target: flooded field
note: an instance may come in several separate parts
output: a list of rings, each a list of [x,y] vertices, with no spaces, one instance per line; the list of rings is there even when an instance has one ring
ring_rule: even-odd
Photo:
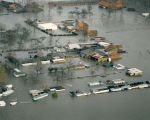
[[[0,100],[5,100],[8,105],[4,108],[0,108],[0,120],[70,120],[90,120],[94,119],[107,120],[139,120],[143,119],[145,120],[149,120],[149,112],[150,104],[149,106],[150,96],[149,98],[150,89],[136,90],[112,93],[101,94],[82,97],[76,98],[72,98],[68,95],[70,90],[75,90],[79,89],[84,91],[88,91],[90,89],[87,85],[88,82],[97,81],[103,81],[121,78],[128,82],[145,81],[150,79],[150,63],[149,65],[150,57],[149,53],[150,49],[150,19],[142,16],[140,10],[137,12],[128,12],[125,7],[123,10],[110,13],[104,9],[99,8],[97,5],[92,5],[91,13],[84,16],[80,15],[73,15],[68,12],[74,10],[76,6],[65,6],[60,10],[56,7],[49,9],[47,5],[43,5],[44,11],[37,14],[33,13],[29,13],[17,14],[11,13],[7,15],[0,16],[0,23],[5,24],[7,29],[13,28],[16,23],[19,23],[31,30],[31,38],[38,38],[42,36],[47,38],[41,42],[40,46],[45,47],[53,46],[57,44],[61,45],[65,45],[69,42],[73,43],[80,42],[87,42],[90,40],[87,38],[85,39],[82,35],[69,37],[53,37],[53,41],[49,42],[50,36],[26,24],[24,21],[29,18],[36,18],[43,21],[59,22],[68,19],[72,19],[74,20],[79,19],[84,21],[89,24],[90,28],[98,30],[98,36],[106,37],[107,40],[117,44],[122,44],[124,48],[128,53],[124,54],[122,59],[114,63],[120,63],[128,67],[135,67],[141,69],[144,73],[142,77],[129,77],[125,75],[125,71],[121,71],[117,73],[115,69],[108,69],[98,65],[98,66],[93,62],[89,60],[80,58],[78,57],[70,60],[74,63],[82,61],[86,62],[92,66],[83,70],[72,70],[63,72],[53,73],[49,73],[48,70],[49,65],[42,65],[42,69],[41,74],[36,74],[35,70],[35,66],[21,67],[24,72],[28,74],[28,76],[24,78],[15,78],[12,73],[8,74],[7,79],[7,83],[14,85],[15,89],[14,94],[4,98],[0,98]],[[65,91],[58,93],[58,98],[52,98],[51,95],[37,102],[33,102],[29,94],[29,90],[34,89],[39,89],[57,85],[63,85],[66,89]],[[17,99],[19,103],[15,106],[9,106],[9,102],[15,99]],[[31,48],[30,40],[24,43],[23,49]],[[8,46],[12,49],[16,49],[20,46],[16,43],[12,46]],[[87,9],[88,5],[77,6],[80,11],[83,8]],[[126,3],[131,6],[135,6],[133,0],[131,4],[126,0]],[[107,74],[107,77],[96,76],[101,74]],[[141,7],[142,11],[146,9]],[[3,44],[1,44],[0,47],[3,48]],[[137,2],[136,7],[140,4]]]

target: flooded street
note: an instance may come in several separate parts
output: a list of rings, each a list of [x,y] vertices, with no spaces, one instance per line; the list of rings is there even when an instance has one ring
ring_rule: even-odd
[[[26,19],[31,18],[37,17],[38,20],[44,21],[59,22],[68,19],[72,19],[74,20],[79,19],[84,21],[89,24],[90,28],[98,30],[98,36],[102,36],[113,43],[122,44],[124,49],[129,53],[124,54],[122,59],[118,61],[115,61],[115,63],[120,63],[124,65],[129,68],[134,67],[141,69],[144,73],[142,77],[129,77],[125,75],[125,71],[115,74],[113,69],[106,69],[101,66],[98,66],[93,62],[89,60],[77,57],[73,61],[84,61],[90,64],[92,67],[88,69],[82,70],[76,70],[66,71],[62,74],[61,72],[57,73],[49,73],[48,70],[49,65],[42,65],[42,73],[37,75],[35,71],[35,66],[20,67],[24,72],[28,74],[28,76],[24,78],[16,78],[10,73],[7,77],[7,83],[14,85],[15,89],[14,94],[4,98],[0,98],[0,99],[5,100],[8,105],[4,108],[0,108],[0,120],[93,120],[97,119],[100,120],[149,120],[150,96],[150,89],[137,90],[117,92],[103,94],[93,95],[83,97],[71,98],[68,91],[78,89],[88,92],[89,88],[87,85],[88,82],[97,81],[103,81],[121,78],[128,82],[143,81],[150,80],[150,63],[149,65],[150,57],[150,18],[143,17],[140,12],[128,12],[125,8],[122,10],[110,13],[104,9],[99,8],[97,5],[92,5],[91,13],[84,16],[78,15],[73,15],[68,12],[74,10],[76,6],[63,6],[62,10],[58,10],[57,7],[49,9],[47,5],[43,5],[44,12],[37,13],[29,13],[17,14],[11,13],[7,15],[0,16],[0,23],[6,24],[7,29],[13,28],[16,23],[19,23],[28,28],[32,31],[31,38],[38,38],[42,36],[46,37],[46,39],[42,41],[41,46],[46,47],[53,46],[57,44],[65,46],[69,42],[73,43],[82,42],[87,42],[90,40],[86,37],[85,41],[82,35],[76,36],[66,37],[54,37],[51,43],[49,42],[50,36],[28,25],[24,22]],[[39,89],[51,86],[55,86],[60,85],[64,86],[66,90],[58,93],[58,98],[52,98],[51,95],[37,102],[33,102],[31,97],[29,94],[29,90],[34,89]],[[19,103],[15,106],[9,106],[9,102],[14,99],[17,99]],[[96,76],[94,77],[85,77],[83,76],[94,75],[102,74],[105,73],[109,74],[105,77]],[[24,49],[31,48],[31,43],[29,41],[24,43]],[[87,9],[87,5],[82,5],[77,7],[80,10],[84,8]],[[11,49],[19,48],[17,42],[14,46],[10,46]],[[136,7],[140,4],[137,2]],[[1,49],[4,45],[0,45]],[[57,39],[59,42],[55,43]],[[141,8],[143,12],[144,9]]]

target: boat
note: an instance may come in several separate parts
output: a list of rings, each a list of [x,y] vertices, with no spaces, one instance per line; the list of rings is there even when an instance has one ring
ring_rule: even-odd
[[[35,101],[36,101],[40,99],[44,98],[48,96],[48,93],[43,93],[45,92],[41,93],[40,94],[33,97],[32,99]]]
[[[104,87],[106,86],[102,87],[96,88],[92,90],[91,89],[92,93],[97,94],[105,93],[109,92],[109,91],[108,87]]]
[[[2,107],[6,106],[6,102],[4,101],[0,101],[0,107]]]
[[[12,89],[8,90],[2,93],[4,95],[2,96],[7,96],[12,94],[13,92],[14,94],[14,90],[10,90]]]

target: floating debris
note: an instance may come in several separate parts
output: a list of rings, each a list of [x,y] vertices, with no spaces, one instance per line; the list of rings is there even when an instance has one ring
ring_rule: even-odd
[[[6,106],[6,102],[4,101],[0,101],[0,107],[5,107]]]
[[[10,102],[11,107],[12,106],[14,106],[19,102],[15,101],[12,101],[14,102]]]

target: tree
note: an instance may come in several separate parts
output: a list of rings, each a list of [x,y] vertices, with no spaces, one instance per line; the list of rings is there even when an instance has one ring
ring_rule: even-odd
[[[58,6],[57,9],[58,14],[61,15],[62,13],[62,8],[63,10],[62,6]]]
[[[22,27],[20,23],[16,23],[15,26],[15,28],[13,29],[17,30],[17,33]]]
[[[30,33],[30,32],[27,28],[22,26],[22,25],[18,23],[16,24],[15,25],[14,31],[16,31],[17,37],[19,37],[24,40],[29,37]]]
[[[5,24],[1,24],[0,22],[0,35],[2,39],[2,35],[3,33],[1,32],[6,30],[6,28]]]
[[[11,46],[15,43],[16,39],[15,31],[11,30],[8,30],[6,33],[6,41],[8,42],[8,46]]]
[[[30,30],[25,27],[24,27],[20,24],[19,23],[15,24],[15,27],[13,29],[13,30],[15,33],[15,38],[20,41],[18,41],[19,47],[19,49],[22,49],[23,47],[23,42],[29,38],[30,36]]]
[[[0,64],[0,84],[4,82],[5,82],[6,76],[6,72],[4,66]]]
[[[33,2],[31,1],[27,3],[25,7],[25,11],[28,12],[33,12],[35,16],[35,18],[37,18],[38,12],[44,11],[43,10],[40,5],[36,2]]]
[[[5,24],[0,23],[0,31],[4,31],[6,28]]]
[[[19,39],[20,46],[21,46],[24,47],[22,46],[24,41],[28,39],[30,35],[30,32],[27,28],[23,27],[22,27],[20,31],[19,33],[18,31],[18,36],[17,36]]]
[[[40,72],[41,74],[42,65],[41,61],[39,57],[37,57],[36,60],[37,65],[36,66],[36,70],[37,76]]]
[[[88,12],[90,13],[92,9],[92,7],[93,6],[89,5],[87,7]]]
[[[34,57],[36,62],[36,69],[35,67],[37,75],[41,73],[42,67],[41,56],[42,58],[42,53],[39,49],[37,52],[37,55]]]

